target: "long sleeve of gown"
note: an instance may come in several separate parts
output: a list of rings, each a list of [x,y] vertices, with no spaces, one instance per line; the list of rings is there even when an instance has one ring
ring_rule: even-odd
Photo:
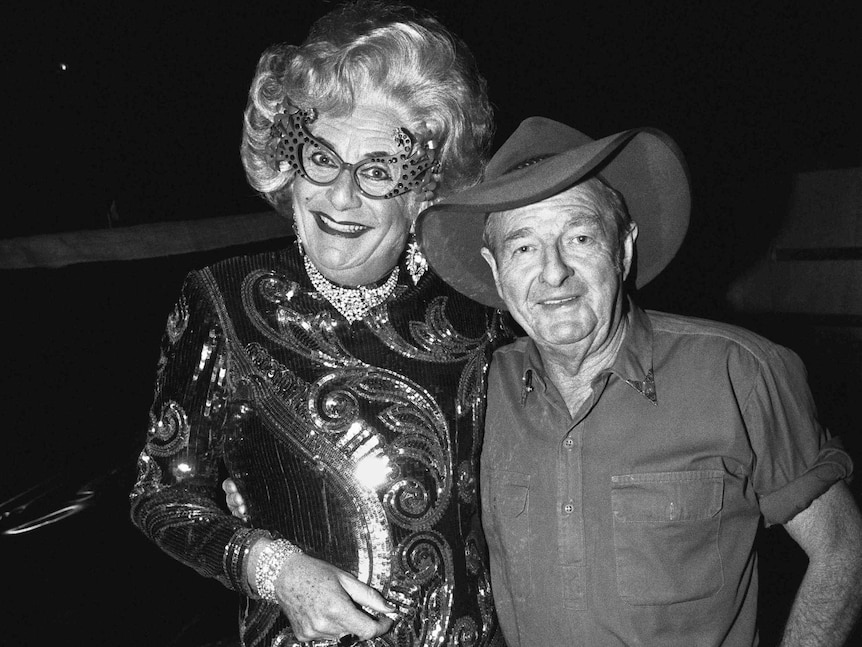
[[[165,552],[205,576],[216,578],[230,588],[245,590],[242,560],[256,534],[222,508],[223,494],[220,488],[224,431],[237,411],[228,404],[226,383],[228,352],[222,325],[200,274],[192,273],[186,278],[180,298],[168,319],[157,370],[154,399],[150,413],[146,444],[138,460],[138,477],[130,497],[132,522]]]

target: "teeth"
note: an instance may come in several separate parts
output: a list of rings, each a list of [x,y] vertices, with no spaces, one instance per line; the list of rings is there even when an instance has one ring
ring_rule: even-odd
[[[547,305],[556,305],[571,301],[572,301],[577,297],[569,297],[565,298],[545,301],[546,306]]]
[[[334,220],[325,214],[321,214],[321,218],[325,220],[328,226],[340,232],[347,233],[355,233],[367,229],[367,226],[352,224],[344,224]]]

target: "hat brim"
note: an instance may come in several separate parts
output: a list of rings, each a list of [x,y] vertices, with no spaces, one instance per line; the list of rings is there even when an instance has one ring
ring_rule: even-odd
[[[445,281],[470,298],[486,305],[506,310],[506,305],[499,296],[489,265],[480,255],[486,213],[514,209],[546,199],[596,174],[624,196],[631,217],[638,225],[637,255],[635,283],[640,288],[657,276],[673,258],[681,245],[688,227],[691,202],[688,173],[682,153],[670,137],[659,130],[645,128],[627,131],[583,144],[520,169],[493,178],[429,207],[417,219],[416,234],[431,266]]]

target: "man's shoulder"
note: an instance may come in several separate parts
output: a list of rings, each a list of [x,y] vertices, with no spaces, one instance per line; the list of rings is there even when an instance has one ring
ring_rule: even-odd
[[[655,340],[659,343],[668,343],[678,348],[680,343],[689,343],[701,352],[704,347],[748,356],[759,362],[768,362],[778,355],[784,356],[791,351],[755,332],[734,324],[690,316],[647,310],[645,312],[650,322]]]
[[[494,361],[504,361],[521,360],[526,352],[530,339],[526,336],[522,336],[509,343],[502,346],[495,351],[493,357]]]
[[[198,293],[209,295],[205,298],[228,303],[240,299],[247,278],[253,275],[262,276],[273,273],[282,280],[295,281],[296,272],[286,250],[275,250],[251,254],[228,257],[190,271],[185,277],[183,291],[188,294]]]
[[[517,370],[523,365],[525,353],[527,353],[528,345],[532,343],[529,337],[522,336],[496,349],[492,356],[491,368],[494,372]]]
[[[287,259],[286,250],[274,250],[245,255],[233,256],[218,261],[201,269],[217,276],[226,274],[245,273],[258,269],[285,269]]]

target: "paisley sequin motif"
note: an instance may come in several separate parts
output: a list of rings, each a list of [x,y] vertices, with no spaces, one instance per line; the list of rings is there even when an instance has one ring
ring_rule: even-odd
[[[335,368],[359,363],[345,347],[338,335],[339,322],[328,311],[320,309],[320,295],[302,288],[299,284],[273,271],[258,270],[248,274],[243,281],[241,294],[244,309],[255,328],[269,341],[276,345],[329,368]],[[261,307],[261,303],[271,307],[275,313],[275,325]]]
[[[168,317],[166,327],[166,334],[171,344],[175,344],[180,338],[188,326],[189,318],[189,311],[187,301],[183,295],[177,302],[174,308]]]
[[[190,428],[187,415],[183,409],[177,402],[169,401],[164,404],[158,417],[151,415],[148,433],[147,449],[151,456],[169,456],[174,454],[179,450],[187,446]]]
[[[222,511],[212,506],[221,491],[215,481],[212,494],[202,485],[224,465],[249,495],[248,524],[280,533],[309,551],[353,573],[395,603],[401,618],[386,635],[361,644],[365,647],[488,647],[496,630],[487,572],[474,543],[467,537],[477,505],[474,467],[482,423],[484,380],[494,336],[489,311],[464,301],[432,274],[413,286],[405,270],[390,299],[351,324],[310,286],[297,253],[290,251],[231,260],[196,274],[171,317],[148,441],[139,461],[139,478],[133,496],[137,522],[156,541],[200,571],[238,589],[240,560],[223,556],[242,554],[213,539],[232,535]],[[239,621],[244,644],[301,646],[276,605],[245,597]],[[454,309],[456,320],[476,336],[467,336],[446,314]],[[189,312],[206,314],[189,322]],[[172,499],[172,483],[181,487]]]
[[[425,531],[412,534],[398,546],[395,579],[405,581],[420,587],[421,593],[418,599],[423,601],[416,614],[401,621],[392,632],[401,637],[412,635],[414,641],[404,643],[426,646],[445,645],[453,620],[451,613],[452,605],[454,570],[453,558],[450,546],[443,536],[433,531]]]
[[[412,343],[403,338],[397,331],[385,310],[367,322],[375,334],[386,346],[402,355],[416,360],[434,363],[465,363],[459,380],[457,392],[457,408],[461,414],[484,400],[483,374],[486,369],[486,350],[493,339],[490,331],[477,338],[470,338],[459,333],[445,315],[447,296],[437,296],[426,307],[424,321],[411,321],[409,325]]]

